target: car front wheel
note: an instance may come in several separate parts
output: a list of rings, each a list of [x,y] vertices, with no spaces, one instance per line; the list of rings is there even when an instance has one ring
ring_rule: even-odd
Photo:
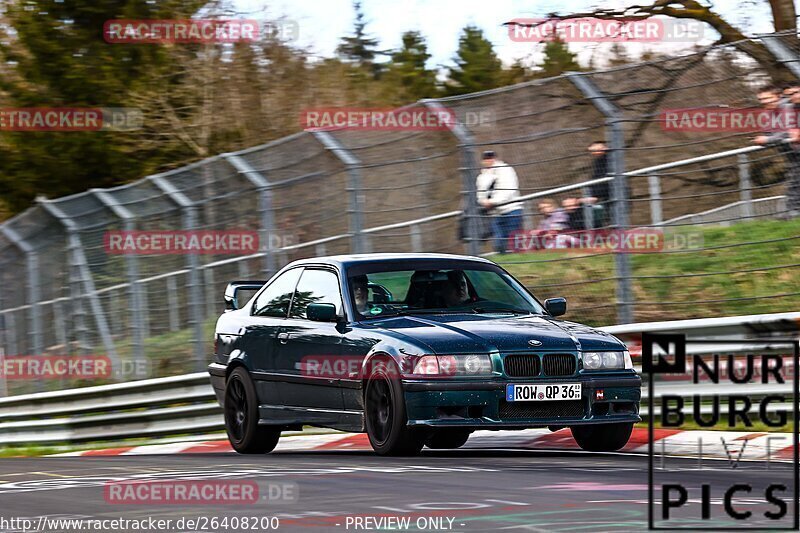
[[[277,444],[280,437],[281,431],[280,427],[259,425],[258,401],[254,385],[246,369],[238,366],[229,376],[226,385],[224,407],[224,420],[229,440],[234,450],[241,454],[263,454],[272,451]]]
[[[422,439],[418,431],[408,427],[405,403],[402,389],[396,369],[390,361],[373,370],[367,380],[365,394],[365,403],[366,427],[371,446],[380,455],[406,456],[418,454],[423,446]]]
[[[584,450],[602,452],[616,451],[625,446],[631,435],[633,427],[633,423],[611,423],[605,424],[575,426],[571,428],[572,434],[579,446]]]

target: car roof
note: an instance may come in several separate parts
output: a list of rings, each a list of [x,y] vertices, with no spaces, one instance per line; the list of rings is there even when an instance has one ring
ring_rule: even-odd
[[[296,266],[306,264],[329,264],[341,267],[348,267],[360,264],[402,261],[425,260],[447,260],[464,261],[486,263],[493,263],[487,259],[479,257],[463,255],[431,253],[373,253],[369,254],[359,254],[337,255],[303,259],[295,261],[286,266]]]

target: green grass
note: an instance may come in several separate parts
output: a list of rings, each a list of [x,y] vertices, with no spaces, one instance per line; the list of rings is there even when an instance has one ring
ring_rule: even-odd
[[[800,262],[800,220],[787,221],[762,221],[741,223],[727,227],[683,227],[666,230],[666,242],[672,242],[675,236],[693,233],[702,240],[701,249],[676,249],[653,253],[630,254],[636,321],[649,321],[736,315],[796,310],[800,300],[800,280]],[[575,249],[510,254],[496,257],[497,261],[541,298],[565,295],[569,300],[568,318],[594,325],[615,324],[616,314],[615,255]]]

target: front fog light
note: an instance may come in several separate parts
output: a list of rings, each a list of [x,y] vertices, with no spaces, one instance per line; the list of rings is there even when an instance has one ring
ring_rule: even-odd
[[[601,368],[602,360],[600,354],[595,352],[587,352],[582,355],[583,362],[584,369],[593,370]]]

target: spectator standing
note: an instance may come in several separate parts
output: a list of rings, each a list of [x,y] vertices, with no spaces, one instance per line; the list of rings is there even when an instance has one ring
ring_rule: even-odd
[[[611,182],[604,182],[595,184],[590,187],[590,197],[582,199],[593,206],[594,222],[593,227],[604,227],[608,225],[610,221],[611,203]],[[609,170],[608,149],[605,141],[599,140],[595,140],[589,145],[588,149],[591,159],[591,174],[590,179],[594,180],[608,176]]]
[[[477,200],[480,206],[487,210],[492,222],[492,232],[495,252],[506,253],[510,234],[522,230],[523,216],[522,202],[514,201],[520,197],[517,175],[513,168],[497,158],[495,152],[490,150],[483,153],[482,160],[483,169],[476,179]]]
[[[795,95],[800,88],[792,86],[782,91],[775,86],[771,85],[760,88],[757,95],[759,101],[763,108],[775,114],[783,114],[778,123],[783,123],[783,127],[775,130],[766,132],[754,138],[754,143],[761,145],[769,145],[776,146],[786,159],[786,203],[789,218],[796,218],[800,213],[800,154],[798,153],[800,137],[796,122],[796,108],[800,95]]]

